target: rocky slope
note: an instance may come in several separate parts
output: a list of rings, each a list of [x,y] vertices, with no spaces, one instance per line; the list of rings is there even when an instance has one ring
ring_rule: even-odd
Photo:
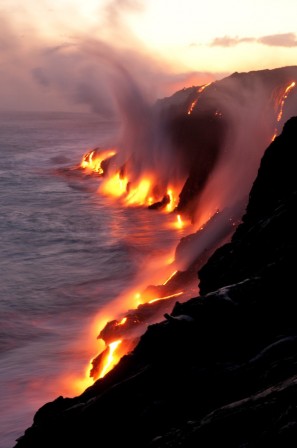
[[[240,447],[294,447],[297,442],[297,335],[294,263],[296,252],[296,228],[297,182],[296,169],[297,117],[289,120],[285,125],[282,134],[272,142],[262,159],[257,178],[253,185],[246,212],[230,243],[216,251],[199,273],[201,296],[175,306],[171,314],[166,314],[163,322],[149,326],[133,353],[124,357],[116,368],[79,396],[71,399],[60,397],[44,406],[36,413],[33,424],[17,442],[16,448],[94,446],[103,447],[125,446],[134,447],[213,447],[217,446]]]

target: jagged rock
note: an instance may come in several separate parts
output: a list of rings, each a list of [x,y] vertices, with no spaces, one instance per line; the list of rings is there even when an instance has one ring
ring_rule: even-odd
[[[163,200],[154,203],[148,206],[148,209],[154,210],[157,209],[161,209],[165,207],[166,207],[166,205],[170,204],[170,197],[167,193],[162,199]]]

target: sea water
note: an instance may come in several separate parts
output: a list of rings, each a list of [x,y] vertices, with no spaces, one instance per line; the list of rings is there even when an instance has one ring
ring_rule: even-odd
[[[0,274],[0,448],[11,448],[27,427],[32,425],[34,413],[44,404],[60,395],[69,396],[74,393],[70,379],[83,374],[92,355],[88,341],[95,316],[132,284],[140,269],[145,269],[145,261],[153,254],[164,253],[173,247],[181,236],[174,230],[168,230],[169,216],[141,208],[124,208],[121,203],[101,195],[97,192],[101,181],[97,175],[86,175],[75,169],[85,152],[115,138],[119,127],[118,123],[106,122],[95,114],[61,113],[29,113],[1,112],[0,117],[0,234],[1,245]]]

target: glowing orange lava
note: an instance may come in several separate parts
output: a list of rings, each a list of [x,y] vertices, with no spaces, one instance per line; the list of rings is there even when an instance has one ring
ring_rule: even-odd
[[[177,225],[180,229],[183,225],[183,221],[182,223],[181,215],[179,213],[177,216]]]
[[[129,332],[127,340],[122,338],[108,343],[104,341],[104,339],[98,336],[98,327],[105,328],[107,323],[113,320],[112,314],[108,314],[94,320],[92,331],[100,341],[100,344],[104,344],[105,348],[102,347],[90,361],[87,370],[88,374],[86,374],[84,379],[72,381],[73,387],[77,388],[84,385],[87,387],[96,380],[105,376],[110,371],[111,371],[124,355],[134,348],[135,344],[135,339],[129,339]],[[148,298],[142,297],[141,293],[134,290],[127,294],[127,302],[124,307],[122,299],[121,300],[121,308],[138,307],[140,305],[145,304],[151,304],[158,301],[169,299],[183,295],[184,291],[177,292],[177,293],[162,297],[156,297],[148,301]],[[128,317],[122,317],[117,320],[115,319],[114,326],[119,327],[125,325],[128,320]],[[161,285],[166,285],[177,273],[176,269]],[[164,261],[165,265],[172,264],[174,257],[169,260]],[[94,365],[94,360],[99,360],[98,363]],[[133,305],[131,305],[131,299],[133,299]],[[134,319],[133,322],[137,322]]]
[[[129,180],[127,176],[121,176],[119,172],[118,172],[106,180],[100,187],[99,191],[107,196],[122,197],[123,201],[126,205],[138,206],[145,205],[150,205],[154,202],[151,193],[153,183],[151,178],[149,176],[145,176],[138,182],[132,184]]]
[[[192,223],[190,219],[188,218],[182,217],[181,213],[176,215],[174,215],[174,221],[170,224],[170,228],[173,228],[179,231],[184,230],[189,227],[192,226]]]
[[[104,179],[104,181],[99,188],[99,192],[107,196],[122,198],[121,199],[126,206],[149,206],[155,203],[163,201],[166,196],[168,197],[168,203],[164,203],[163,211],[170,213],[175,209],[178,203],[179,189],[177,185],[172,186],[163,192],[156,194],[156,183],[153,176],[149,174],[144,175],[138,181],[130,182],[129,180],[129,176],[121,176],[119,171],[111,176]]]
[[[167,194],[169,198],[169,202],[166,206],[166,211],[170,213],[171,212],[175,209],[178,203],[178,199],[177,199],[179,194],[178,190],[172,186],[173,187],[168,188],[167,193]]]
[[[192,115],[191,114],[198,101],[198,97],[199,98],[198,96],[191,104],[187,112],[188,115]],[[203,92],[205,88],[209,86],[209,85],[213,83],[210,83],[212,82],[208,83],[202,86],[197,90],[197,94],[199,94]]]
[[[198,98],[192,102],[189,109],[188,108],[188,112],[187,112],[189,116],[191,114],[198,100]]]
[[[127,192],[127,188],[128,180],[125,178],[121,177],[119,172],[109,178],[100,186],[99,191],[106,195],[110,196],[119,197],[123,195]]]
[[[183,291],[181,292],[180,292],[167,296],[153,299],[148,302],[149,304],[162,300],[164,300],[175,297],[182,295],[185,292]]]
[[[297,82],[293,81],[287,86],[283,94],[279,103],[279,111],[277,117],[277,122],[280,122],[281,118],[282,118],[284,105],[290,91],[295,87],[296,83]],[[274,141],[278,133],[276,128],[275,130],[271,141]]]
[[[124,325],[126,323],[127,319],[127,317],[124,317],[121,321],[116,324],[117,326]]]
[[[283,112],[283,108],[286,100],[290,91],[295,87],[296,83],[293,81],[290,85],[286,86],[288,87],[286,88],[281,101],[279,115],[278,113],[277,122],[279,122],[281,120]]]
[[[108,345],[109,352],[107,357],[105,361],[104,360],[104,365],[99,376],[99,378],[103,378],[115,365],[119,360],[119,357],[114,356],[117,349],[122,342],[122,340],[118,340],[113,342]]]
[[[176,275],[177,271],[177,270],[173,272],[169,277],[163,284],[164,285],[165,285]]]
[[[126,198],[125,199],[126,204],[131,205],[148,205],[149,203],[149,199],[152,186],[151,180],[148,178],[143,178],[135,187],[133,186],[130,188]]]
[[[105,172],[104,171],[101,165],[103,161],[115,155],[117,153],[113,150],[108,150],[97,152],[96,150],[92,150],[84,155],[80,165],[83,169],[87,169],[91,171],[99,174],[103,174]]]

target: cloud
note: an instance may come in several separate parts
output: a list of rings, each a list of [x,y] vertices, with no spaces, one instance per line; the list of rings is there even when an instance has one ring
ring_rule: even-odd
[[[210,45],[213,46],[217,46],[228,47],[235,46],[242,43],[246,43],[255,42],[256,40],[255,38],[249,37],[240,38],[236,37],[225,36],[223,37],[218,37],[213,40]]]
[[[145,6],[144,0],[107,0],[104,6],[94,10],[93,21],[82,22],[78,27],[76,21],[70,23],[71,14],[58,18],[58,13],[64,10],[64,6],[53,8],[49,0],[40,0],[37,10],[22,8],[21,15],[11,15],[8,8],[0,13],[0,84],[1,110],[52,110],[93,111],[105,117],[116,117],[119,107],[123,109],[123,103],[130,105],[138,98],[137,104],[151,103],[188,85],[200,85],[222,77],[219,73],[176,73],[169,62],[152,52],[134,35],[128,20],[131,14],[140,14]],[[49,14],[49,19],[44,29],[41,18]],[[17,3],[21,0],[10,0]]]
[[[285,33],[283,34],[278,34],[265,36],[258,39],[257,41],[262,44],[270,46],[291,47],[297,47],[297,38],[295,33]]]
[[[290,48],[293,47],[297,47],[297,37],[295,33],[284,33],[282,34],[278,34],[263,36],[259,38],[249,37],[241,37],[243,38],[226,36],[222,37],[218,37],[214,38],[210,45],[210,46],[233,47],[240,44],[245,43],[257,43],[268,46],[279,47],[286,47]]]
[[[103,15],[105,18],[106,24],[114,26],[122,22],[122,17],[125,12],[140,12],[144,10],[144,3],[138,0],[111,0],[105,7],[103,11]]]

